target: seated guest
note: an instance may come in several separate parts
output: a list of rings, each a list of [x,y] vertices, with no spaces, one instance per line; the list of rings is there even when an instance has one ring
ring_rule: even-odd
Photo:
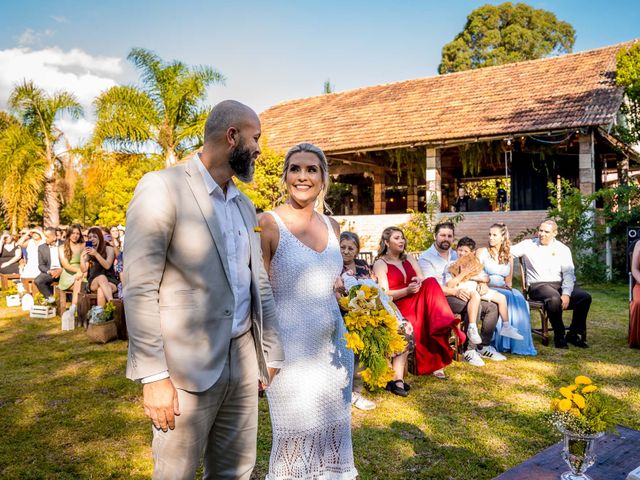
[[[631,264],[631,273],[635,284],[632,291],[632,301],[630,307],[630,321],[628,342],[630,348],[640,348],[640,241],[636,241],[633,250]]]
[[[5,231],[0,239],[0,274],[4,274],[6,275],[19,273],[19,262],[22,255],[21,249],[17,242],[17,237]]]
[[[343,269],[342,274],[351,275],[358,279],[371,279],[374,277],[366,261],[356,258],[360,250],[360,244],[359,237],[355,233],[346,231],[341,233],[340,240],[340,247],[343,260]],[[404,318],[400,326],[402,332],[407,340],[408,348],[400,354],[393,357],[391,364],[394,371],[394,379],[388,387],[394,393],[405,397],[408,392],[407,385],[404,381],[404,373],[409,351],[409,346],[413,344],[412,334],[414,329]],[[375,408],[375,403],[367,399],[362,396],[363,383],[360,374],[361,369],[358,364],[359,359],[356,354],[354,358],[355,365],[353,379],[352,403],[357,409],[368,410]]]
[[[494,345],[498,351],[522,355],[537,355],[533,342],[531,328],[530,310],[527,302],[520,291],[512,289],[513,265],[513,258],[510,253],[510,244],[508,228],[503,224],[493,224],[489,230],[489,248],[479,248],[477,255],[484,267],[484,271],[488,276],[491,289],[498,289],[506,300],[508,308],[508,322],[498,323],[494,340]]]
[[[568,348],[567,342],[582,348],[588,347],[582,336],[586,330],[586,320],[591,303],[591,296],[586,292],[575,286],[576,278],[571,252],[568,247],[556,239],[557,233],[557,224],[552,220],[548,220],[541,223],[538,232],[538,238],[525,240],[511,247],[511,254],[515,257],[519,257],[524,263],[528,291],[530,299],[544,302],[548,316],[554,330],[554,343],[557,348]],[[565,329],[562,317],[562,311],[567,309],[573,309],[573,320],[565,337]]]
[[[502,336],[517,340],[523,340],[524,337],[518,333],[518,330],[510,326],[509,314],[506,296],[494,289],[488,287],[489,277],[484,271],[484,267],[480,260],[475,256],[476,244],[474,240],[468,237],[464,237],[457,243],[456,252],[459,259],[456,263],[466,260],[468,256],[471,259],[476,263],[480,270],[477,275],[471,276],[469,280],[459,283],[458,278],[463,275],[460,274],[447,282],[447,286],[455,286],[456,284],[461,288],[477,292],[482,300],[489,301],[498,305],[499,316],[502,322],[498,322],[496,332],[500,332]],[[451,266],[449,270],[451,273]]]
[[[57,229],[52,227],[47,227],[44,232],[45,242],[38,247],[38,265],[40,273],[35,279],[35,283],[38,289],[50,304],[55,301],[53,295],[53,283],[57,281],[63,270],[60,262],[57,235]]]
[[[403,316],[412,324],[416,345],[416,365],[419,374],[431,374],[441,379],[445,379],[444,367],[451,363],[453,356],[448,340],[452,328],[462,341],[467,337],[457,328],[457,322],[437,282],[431,278],[425,279],[419,266],[415,259],[405,253],[406,241],[402,230],[396,227],[388,227],[383,231],[377,257],[373,268],[380,285],[391,297]],[[392,391],[406,387],[401,380],[390,387]]]
[[[343,268],[342,273],[349,273],[357,278],[371,278],[371,271],[367,263],[363,260],[357,258],[360,248],[360,244],[359,237],[355,233],[346,231],[341,233],[340,238],[340,249],[343,260]],[[363,387],[363,382],[360,373],[361,369],[358,364],[359,361],[357,353],[354,357],[354,363],[352,387],[352,398],[351,402],[354,407],[361,410],[371,410],[376,408],[375,403],[362,395]]]
[[[64,244],[59,247],[59,254],[60,260],[63,270],[59,278],[58,287],[61,291],[72,289],[72,302],[69,309],[70,315],[74,316],[77,308],[78,297],[83,281],[84,275],[81,269],[81,257],[84,247],[84,239],[81,232],[81,226],[76,224],[69,227],[66,233]]]
[[[23,280],[27,293],[33,293],[28,280],[32,281],[41,273],[39,267],[38,249],[40,245],[44,243],[44,235],[41,230],[34,228],[26,231],[18,241],[19,246],[23,249],[22,254],[23,260],[25,261],[24,266],[21,272],[21,280]]]
[[[87,277],[87,290],[97,294],[97,307],[94,312],[100,312],[105,304],[113,299],[113,294],[117,289],[117,281],[113,267],[114,260],[115,256],[113,248],[105,242],[101,228],[97,227],[92,227],[88,230],[87,241],[91,243],[85,247],[81,256],[81,267],[82,271]]]
[[[434,278],[441,287],[452,311],[461,315],[464,324],[470,326],[469,318],[478,308],[473,302],[476,295],[457,285],[447,287],[447,283],[452,277],[449,268],[458,258],[456,252],[451,249],[454,238],[455,231],[453,223],[443,222],[436,225],[435,229],[434,244],[419,257],[419,264],[426,277]],[[483,357],[496,361],[503,361],[507,358],[490,345],[498,319],[498,309],[494,303],[481,300],[479,306],[482,323],[480,334],[480,343],[475,343],[470,332],[470,340],[463,356],[466,361],[475,366],[484,366]]]

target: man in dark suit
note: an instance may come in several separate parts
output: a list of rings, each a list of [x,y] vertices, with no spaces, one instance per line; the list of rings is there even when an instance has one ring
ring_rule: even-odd
[[[57,236],[57,229],[48,226],[45,230],[45,243],[38,247],[39,269],[41,273],[35,279],[35,283],[38,289],[49,303],[54,303],[53,290],[53,283],[57,281],[63,270],[60,263]]]

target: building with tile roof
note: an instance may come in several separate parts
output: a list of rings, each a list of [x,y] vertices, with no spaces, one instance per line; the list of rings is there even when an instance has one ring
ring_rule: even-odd
[[[330,160],[332,177],[342,186],[344,193],[337,203],[338,214],[399,213],[408,209],[423,210],[431,195],[437,195],[442,209],[448,211],[459,186],[482,179],[503,178],[510,187],[508,203],[513,210],[545,209],[548,204],[547,183],[561,176],[569,179],[586,193],[595,191],[616,167],[622,157],[635,154],[616,142],[610,133],[617,120],[624,92],[615,82],[616,54],[633,41],[584,52],[399,82],[289,101],[273,106],[261,114],[262,126],[270,148],[283,151],[300,142],[310,142],[322,147]],[[496,199],[489,199],[477,208],[495,207]]]

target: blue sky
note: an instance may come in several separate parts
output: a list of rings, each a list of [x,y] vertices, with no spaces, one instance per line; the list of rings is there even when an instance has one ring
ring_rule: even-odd
[[[213,103],[225,98],[235,98],[248,104],[259,112],[281,101],[320,94],[325,80],[329,79],[337,91],[437,74],[442,46],[451,40],[463,28],[467,14],[480,5],[499,2],[451,0],[447,2],[431,0],[357,1],[221,1],[110,0],[99,2],[73,0],[45,1],[21,1],[3,0],[0,21],[0,108],[4,108],[11,85],[27,75],[47,89],[66,88],[77,94],[90,112],[90,100],[98,92],[114,84],[137,82],[137,74],[126,60],[127,52],[134,46],[153,50],[166,60],[178,59],[190,64],[206,64],[214,67],[226,76],[226,85],[211,87],[208,102]],[[573,25],[577,33],[574,52],[621,42],[640,37],[640,8],[636,1],[528,1],[532,6],[549,10]],[[79,137],[91,130],[91,118],[69,126]]]

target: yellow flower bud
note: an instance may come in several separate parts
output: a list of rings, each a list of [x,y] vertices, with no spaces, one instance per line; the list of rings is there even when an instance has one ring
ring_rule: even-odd
[[[582,389],[582,393],[585,394],[592,393],[598,390],[598,387],[594,385],[587,385]]]
[[[580,385],[588,385],[592,384],[592,380],[586,376],[580,375],[575,378],[575,382],[573,383]]]
[[[586,405],[585,398],[579,394],[574,393],[572,399],[572,400],[580,409],[584,409]]]
[[[559,389],[559,393],[561,394],[567,399],[571,400],[572,398],[573,393],[572,392],[568,387],[562,387]]]
[[[572,403],[570,399],[564,398],[558,402],[558,408],[560,411],[567,412],[571,409],[572,405]]]

